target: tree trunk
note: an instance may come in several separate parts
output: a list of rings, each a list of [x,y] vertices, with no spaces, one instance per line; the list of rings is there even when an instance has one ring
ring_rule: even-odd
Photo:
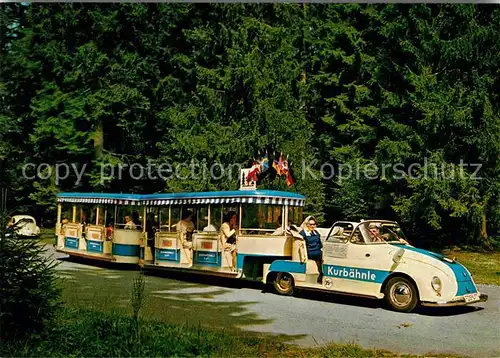
[[[104,145],[104,141],[103,126],[102,122],[99,122],[95,129],[93,136],[94,148],[95,154],[95,158],[97,159],[101,157],[103,152]]]
[[[481,238],[483,243],[485,242],[488,236],[487,231],[487,224],[486,209],[486,205],[485,205],[482,213],[481,222]]]

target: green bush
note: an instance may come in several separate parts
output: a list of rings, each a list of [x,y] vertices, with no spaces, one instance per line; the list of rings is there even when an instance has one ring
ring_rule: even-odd
[[[136,323],[135,318],[113,312],[104,313],[92,311],[63,308],[58,318],[47,332],[47,336],[36,340],[32,339],[23,343],[17,342],[0,348],[0,355],[7,356],[90,356],[94,357],[129,356],[210,356],[214,354],[229,353],[228,349],[235,343],[233,337],[225,335],[223,331],[212,331],[186,325],[171,325],[155,321],[142,321],[140,337],[136,336]]]
[[[0,340],[7,341],[22,339],[34,334],[39,334],[46,326],[53,317],[58,304],[60,290],[57,285],[54,267],[56,263],[46,255],[43,245],[33,240],[20,240],[16,234],[15,227],[7,228],[7,216],[3,210],[0,214]]]

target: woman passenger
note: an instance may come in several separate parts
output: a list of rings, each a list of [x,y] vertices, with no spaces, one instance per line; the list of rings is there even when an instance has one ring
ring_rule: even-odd
[[[236,235],[236,230],[237,216],[235,211],[229,211],[224,215],[223,222],[220,229],[220,237],[222,244],[223,250],[227,252],[231,252],[232,256],[232,270],[235,271],[236,269],[236,254],[237,256],[236,244],[237,240]]]
[[[321,237],[318,231],[316,231],[316,222],[315,218],[311,216],[307,222],[305,227],[301,232],[300,230],[300,235],[303,236],[306,242],[307,253],[308,259],[314,260],[317,265],[319,274],[318,279],[318,283],[321,283],[323,275],[322,268],[322,246]]]

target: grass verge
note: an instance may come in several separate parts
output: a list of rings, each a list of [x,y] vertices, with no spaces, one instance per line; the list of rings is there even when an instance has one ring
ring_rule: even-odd
[[[456,260],[468,268],[477,284],[485,284],[500,285],[500,252],[475,252],[460,250],[446,250],[442,252],[448,257],[454,256]]]
[[[41,228],[40,233],[39,241],[47,245],[50,245],[55,244],[55,229],[53,228]]]

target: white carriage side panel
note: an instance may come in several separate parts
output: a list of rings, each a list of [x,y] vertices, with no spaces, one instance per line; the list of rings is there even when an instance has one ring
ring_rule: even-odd
[[[75,238],[81,238],[81,228],[80,224],[70,223],[69,223],[65,225],[65,228],[64,233],[66,237]]]
[[[104,241],[104,227],[100,226],[90,225],[88,226],[87,227],[87,239],[97,241]]]
[[[115,229],[113,237],[113,243],[127,245],[140,245],[141,233],[140,231],[133,230],[119,229]]]
[[[155,236],[155,248],[160,249],[177,249],[179,245],[178,246],[179,233],[175,232],[169,233],[171,232],[158,232]]]
[[[221,248],[219,244],[219,235],[215,233],[206,234],[202,233],[197,233],[193,235],[193,247],[195,251],[221,252]]]
[[[253,236],[247,235],[249,236],[239,236],[237,245],[238,253],[240,254],[274,256],[285,256],[292,257],[292,237],[282,236],[273,236],[257,235]]]

